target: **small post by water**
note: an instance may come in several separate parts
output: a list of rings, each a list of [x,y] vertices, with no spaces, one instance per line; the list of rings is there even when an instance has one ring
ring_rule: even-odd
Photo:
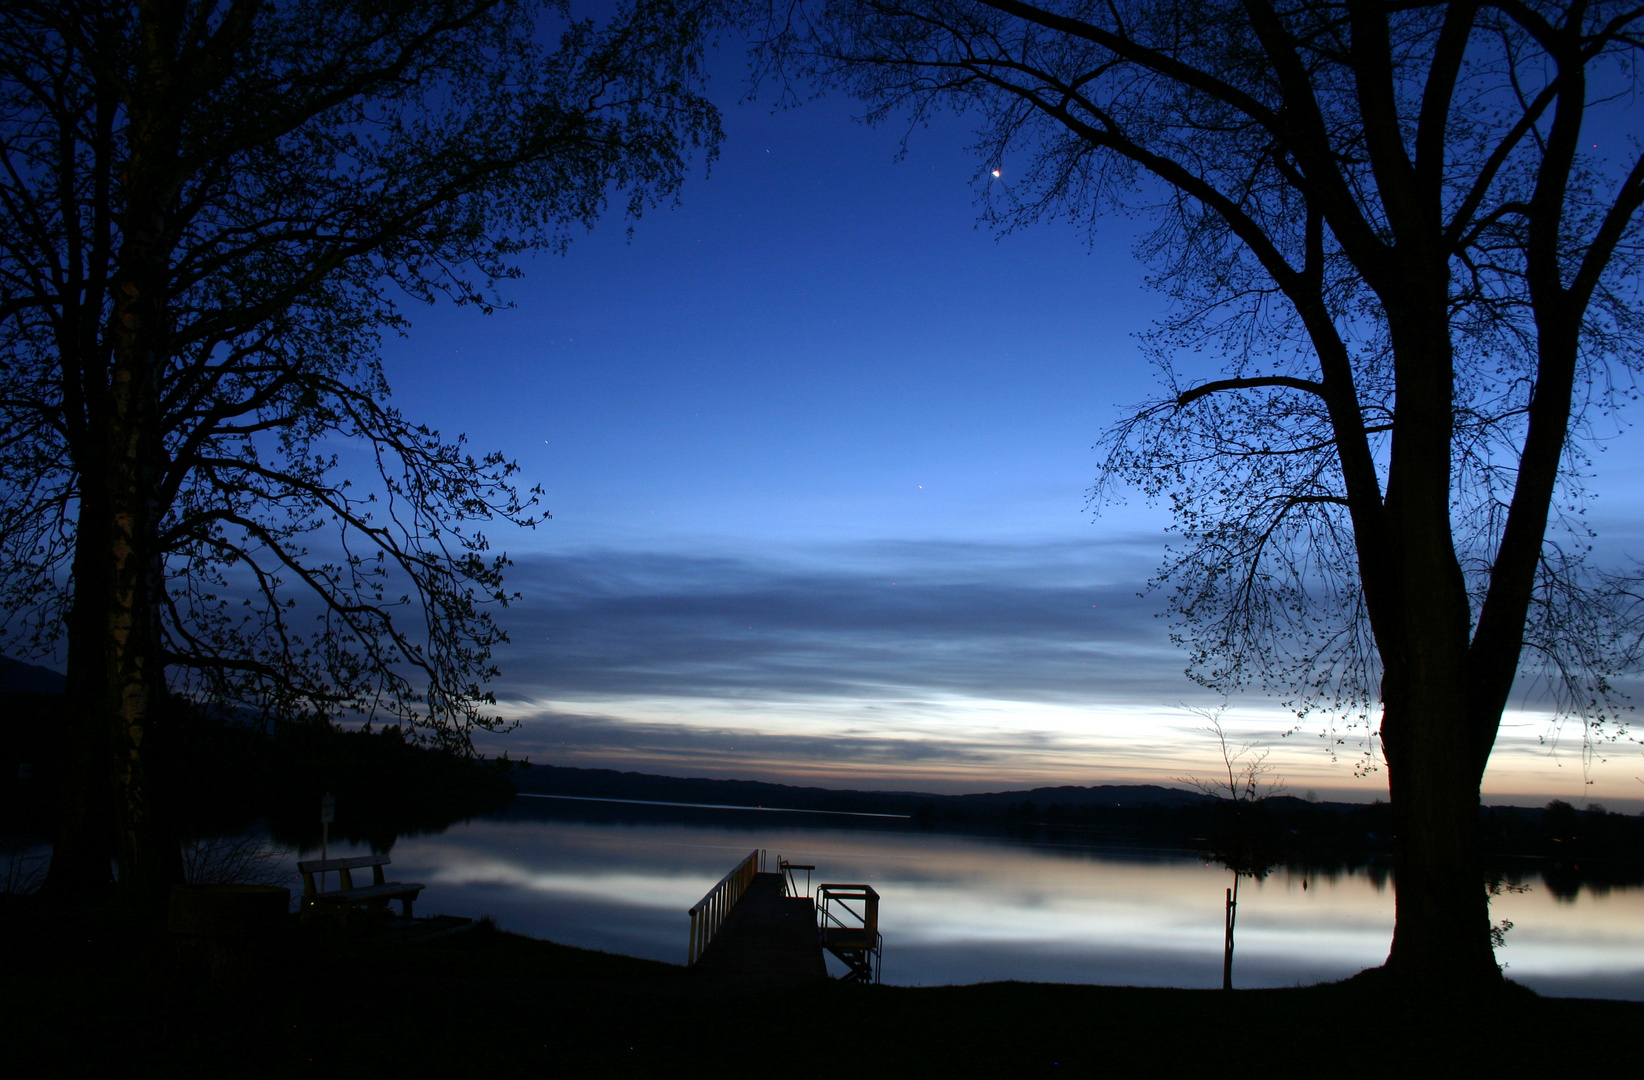
[[[1226,890],[1226,901],[1223,980],[1223,990],[1232,990],[1232,967],[1234,948],[1234,933],[1236,916],[1238,877],[1236,873],[1234,885]]]
[[[328,841],[329,825],[334,821],[335,805],[335,798],[333,794],[328,792],[323,796],[321,812],[322,838],[322,861],[328,860]],[[320,890],[324,890],[324,872],[321,871]]]

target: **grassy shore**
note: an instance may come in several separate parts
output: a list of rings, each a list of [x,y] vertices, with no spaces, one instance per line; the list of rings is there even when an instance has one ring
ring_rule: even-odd
[[[3,1014],[11,1065],[49,1075],[181,1076],[722,1076],[751,1069],[785,1077],[870,1076],[1206,1075],[1210,1072],[1369,1076],[1410,1068],[1464,1076],[1502,1069],[1523,1075],[1637,1075],[1644,1003],[1541,998],[1516,986],[1486,1000],[1419,999],[1372,976],[1315,987],[1235,992],[1018,983],[929,988],[714,981],[672,965],[562,946],[481,927],[435,940],[408,944],[388,936],[296,928],[253,949],[244,966],[214,980],[178,958],[175,943],[104,914],[63,915],[29,900],[5,899]]]

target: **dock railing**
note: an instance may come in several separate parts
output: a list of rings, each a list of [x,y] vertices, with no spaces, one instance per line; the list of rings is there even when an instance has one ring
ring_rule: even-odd
[[[688,965],[694,965],[712,940],[730,911],[752,883],[763,864],[765,851],[756,849],[729,872],[688,912],[691,920]]]

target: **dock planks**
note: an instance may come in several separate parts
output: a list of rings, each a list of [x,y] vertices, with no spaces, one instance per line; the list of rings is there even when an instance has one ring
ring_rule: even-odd
[[[814,902],[811,898],[786,896],[782,874],[758,872],[693,967],[704,972],[827,978],[827,969],[817,931]]]

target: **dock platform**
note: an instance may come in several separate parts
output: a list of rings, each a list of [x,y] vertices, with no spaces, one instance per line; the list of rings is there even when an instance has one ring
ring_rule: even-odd
[[[823,884],[810,896],[810,874],[816,867],[778,860],[780,873],[766,872],[766,852],[756,849],[736,865],[688,912],[691,922],[687,963],[693,971],[718,974],[808,979],[829,977],[824,953],[831,953],[848,967],[844,979],[861,982],[878,982],[882,939],[877,930],[879,895],[867,884]],[[805,885],[802,893],[794,872],[805,870]]]
[[[694,965],[694,969],[705,972],[828,978],[823,950],[817,931],[814,901],[809,897],[787,895],[782,874],[758,872],[750,882]]]

